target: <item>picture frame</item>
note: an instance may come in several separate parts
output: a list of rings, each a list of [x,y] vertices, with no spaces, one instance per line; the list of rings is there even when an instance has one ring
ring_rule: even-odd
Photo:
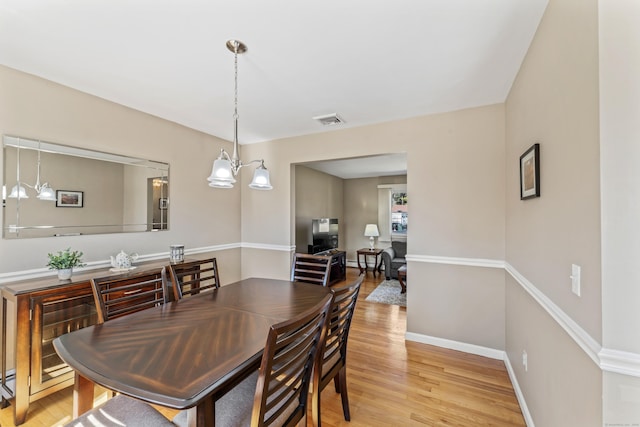
[[[164,210],[168,209],[168,198],[160,198],[159,201],[159,209]]]
[[[83,191],[61,190],[56,190],[56,207],[82,208],[84,206],[84,202]]]
[[[524,200],[537,197],[540,197],[540,147],[539,143],[535,143],[520,156],[520,199]]]

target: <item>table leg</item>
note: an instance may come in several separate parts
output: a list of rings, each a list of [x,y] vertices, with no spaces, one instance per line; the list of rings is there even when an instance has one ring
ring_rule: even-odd
[[[382,256],[380,253],[380,258],[379,262],[377,266],[377,270],[378,274],[383,274],[381,273],[382,263]],[[376,262],[378,257],[376,254]]]
[[[402,272],[399,272],[398,275],[398,280],[401,286],[401,294],[402,294],[406,292],[406,284],[404,283],[404,279],[406,279],[406,273]]]
[[[93,408],[94,384],[92,381],[80,375],[76,371],[75,378],[73,394],[73,410],[72,415],[74,419]]]
[[[373,271],[373,275],[375,278],[378,271],[377,272],[378,266],[378,255],[376,252],[374,255],[374,263],[372,271]]]
[[[365,271],[361,265],[360,258],[361,254],[359,253],[357,253],[357,259],[358,267],[360,271],[360,275],[361,274]],[[365,259],[365,263],[366,261],[366,255],[364,255]]]
[[[196,426],[215,426],[215,403],[212,398],[205,398],[201,403],[197,405]]]

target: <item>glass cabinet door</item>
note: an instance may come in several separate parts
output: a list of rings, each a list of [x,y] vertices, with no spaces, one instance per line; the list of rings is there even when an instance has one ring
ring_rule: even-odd
[[[37,392],[69,379],[73,379],[73,372],[58,356],[53,346],[53,340],[58,336],[95,324],[97,317],[94,300],[90,287],[84,286],[79,289],[73,290],[66,289],[58,293],[49,293],[40,297],[35,297],[31,299],[32,320],[31,389],[31,393]]]

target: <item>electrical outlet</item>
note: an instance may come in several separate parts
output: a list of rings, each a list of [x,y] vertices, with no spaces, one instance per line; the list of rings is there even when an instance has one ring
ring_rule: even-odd
[[[522,363],[524,367],[526,373],[528,370],[528,357],[527,352],[523,350],[522,359]]]

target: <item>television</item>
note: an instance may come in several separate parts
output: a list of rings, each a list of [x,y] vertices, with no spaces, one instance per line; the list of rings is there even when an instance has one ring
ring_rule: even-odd
[[[308,252],[314,254],[332,249],[338,248],[338,218],[319,218],[312,220],[312,237],[313,241],[312,245],[309,245]]]

